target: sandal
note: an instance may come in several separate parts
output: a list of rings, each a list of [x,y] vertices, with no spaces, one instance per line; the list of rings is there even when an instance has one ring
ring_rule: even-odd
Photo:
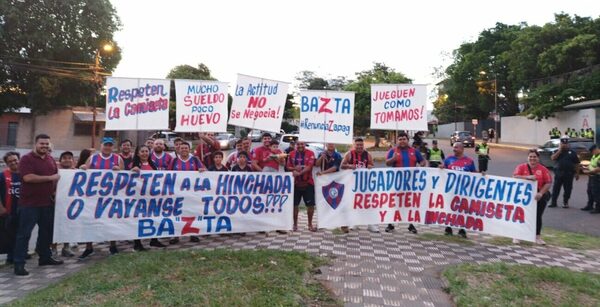
[[[313,226],[309,226],[309,231],[313,232],[317,232],[318,231],[317,227]]]

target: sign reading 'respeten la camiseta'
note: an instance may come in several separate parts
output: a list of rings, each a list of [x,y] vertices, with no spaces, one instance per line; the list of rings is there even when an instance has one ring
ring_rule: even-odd
[[[168,130],[169,116],[170,80],[154,79],[122,78],[108,77],[106,84],[106,123],[105,130]]]

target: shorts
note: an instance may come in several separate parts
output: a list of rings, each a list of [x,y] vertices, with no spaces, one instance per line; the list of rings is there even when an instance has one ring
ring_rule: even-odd
[[[295,187],[294,192],[294,207],[298,207],[300,205],[300,201],[303,199],[306,206],[309,207],[314,207],[316,203],[315,202],[315,192],[314,185],[308,185],[310,186],[298,188],[300,187]]]

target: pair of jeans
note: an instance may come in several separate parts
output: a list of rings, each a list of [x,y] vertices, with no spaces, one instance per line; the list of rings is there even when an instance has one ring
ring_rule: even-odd
[[[14,254],[14,264],[24,264],[32,231],[36,224],[38,225],[38,236],[36,246],[36,252],[38,253],[40,262],[51,258],[50,244],[52,243],[54,215],[54,206],[48,205],[50,206],[38,207],[26,207],[20,206],[18,209],[19,222],[16,239]]]

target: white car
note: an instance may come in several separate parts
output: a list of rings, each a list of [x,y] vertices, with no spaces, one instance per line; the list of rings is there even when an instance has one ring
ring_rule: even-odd
[[[216,139],[219,143],[221,149],[230,149],[235,147],[235,144],[238,139],[232,134],[230,133],[221,133],[223,134],[216,135]]]
[[[299,135],[297,134],[284,134],[280,137],[279,144],[279,149],[285,152],[286,149],[289,148],[290,144],[291,141],[297,142]],[[324,151],[325,151],[325,147],[323,143],[307,142],[307,148],[311,150],[315,155],[316,158],[318,158],[320,154]]]
[[[167,131],[161,131],[163,132],[158,132],[152,135],[151,138],[156,139],[163,139],[165,142],[166,150],[173,150],[174,148],[174,140],[179,137],[179,135],[173,132]]]

